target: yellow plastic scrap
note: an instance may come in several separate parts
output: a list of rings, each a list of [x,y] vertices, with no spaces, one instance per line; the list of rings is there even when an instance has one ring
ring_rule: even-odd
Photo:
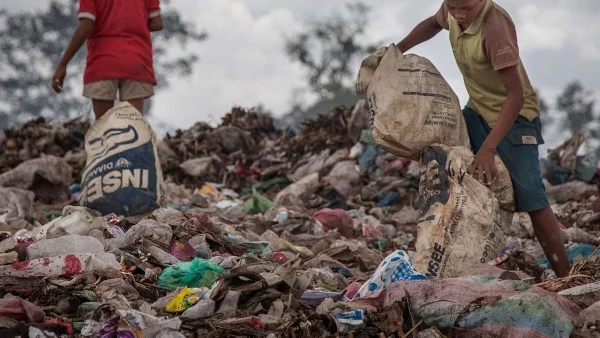
[[[289,241],[282,239],[283,242],[286,248],[296,253],[305,258],[314,256],[314,254],[311,250],[306,247],[302,246],[297,246],[290,243]]]
[[[210,184],[205,184],[198,192],[199,195],[209,196],[213,197],[211,196],[215,195],[217,191],[216,190],[214,186]]]
[[[200,298],[195,296],[198,292],[198,288],[190,288],[184,287],[166,306],[165,310],[170,313],[177,313],[182,312],[186,310],[197,302],[198,302]]]

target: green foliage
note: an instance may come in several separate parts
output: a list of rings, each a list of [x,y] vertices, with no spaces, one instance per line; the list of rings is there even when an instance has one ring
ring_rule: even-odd
[[[284,119],[289,123],[294,124],[306,118],[310,118],[327,112],[334,105],[353,105],[356,100],[353,83],[355,78],[359,61],[375,49],[374,45],[365,44],[365,29],[368,25],[370,8],[362,2],[346,4],[344,11],[318,21],[308,23],[306,31],[300,33],[286,40],[286,53],[291,60],[300,64],[305,71],[308,91],[317,96],[317,102],[310,107],[306,108],[300,103],[294,103],[292,109]]]
[[[362,3],[346,4],[346,13],[334,15],[321,21],[309,23],[307,31],[301,33],[286,42],[286,52],[293,61],[300,63],[307,72],[307,78],[310,88],[321,97],[330,97],[342,88],[345,82],[355,76],[354,61],[368,53],[372,46],[362,44],[365,28],[368,24],[369,7]]]
[[[569,131],[571,135],[575,135],[585,129],[588,133],[588,140],[586,143],[586,152],[593,152],[600,158],[600,125],[598,122],[598,113],[595,109],[596,102],[593,96],[593,92],[585,88],[580,81],[574,80],[567,84],[564,90],[556,99],[556,108],[561,119],[557,119],[556,123],[560,123],[563,128]]]
[[[569,129],[573,135],[577,134],[589,124],[595,118],[595,101],[592,96],[592,92],[584,88],[580,81],[575,80],[567,84],[562,94],[556,99],[557,110],[564,112],[562,121],[563,125]]]

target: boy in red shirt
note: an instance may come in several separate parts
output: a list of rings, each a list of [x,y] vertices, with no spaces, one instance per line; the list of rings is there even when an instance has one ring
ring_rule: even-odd
[[[92,99],[95,117],[99,120],[113,105],[118,90],[120,101],[127,101],[142,113],[144,100],[154,94],[153,87],[156,83],[153,65],[152,43],[150,32],[162,30],[163,24],[160,9],[160,0],[79,0],[79,24],[54,74],[52,86],[57,93],[61,92],[66,72],[67,65],[87,39],[87,53],[83,95]]]

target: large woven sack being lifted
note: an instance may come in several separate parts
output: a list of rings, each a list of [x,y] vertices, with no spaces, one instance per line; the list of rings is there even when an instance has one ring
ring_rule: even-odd
[[[469,138],[457,96],[436,68],[428,59],[413,54],[403,55],[394,44],[377,50],[363,61],[356,82],[357,95],[365,95],[369,106],[371,127],[374,138],[380,147],[394,155],[418,161],[424,148],[437,143],[452,146],[469,146]]]
[[[506,247],[506,233],[511,224],[515,207],[513,189],[509,172],[496,154],[495,158],[498,175],[489,188],[467,173],[475,157],[470,149],[465,147],[449,147],[442,145],[434,145],[424,150],[421,163],[421,174],[419,186],[419,193],[423,201],[418,227],[417,240],[415,246],[416,252],[413,258],[415,270],[431,278],[449,278],[456,277],[464,270],[478,264],[491,262]]]

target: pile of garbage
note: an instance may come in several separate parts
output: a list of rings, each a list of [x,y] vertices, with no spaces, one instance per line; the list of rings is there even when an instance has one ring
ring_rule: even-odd
[[[383,152],[371,135],[365,101],[360,101],[353,107],[335,107],[329,114],[305,122],[298,132],[277,129],[271,117],[234,107],[217,128],[202,123],[165,137],[159,145],[160,158],[167,185],[168,207],[140,216],[103,215],[77,205],[79,174],[84,168],[83,136],[89,125],[78,122],[47,124],[40,120],[7,132],[1,141],[3,172],[0,176],[0,236],[0,337],[40,336],[117,337],[291,337],[330,337],[346,334],[357,336],[479,337],[484,336],[580,337],[600,335],[600,267],[600,203],[597,161],[578,171],[564,164],[573,151],[553,151],[545,172],[548,193],[561,224],[572,270],[568,277],[556,278],[533,232],[531,221],[526,214],[515,214],[508,236],[508,246],[485,263],[467,268],[454,278],[432,279],[412,266],[422,199],[419,195],[420,163]],[[552,180],[559,168],[568,173],[565,180]],[[586,171],[586,176],[571,173]]]
[[[4,136],[0,142],[0,171],[3,173],[12,169],[25,161],[41,157],[43,155],[49,155],[63,158],[73,169],[74,179],[77,179],[79,172],[85,165],[85,155],[83,152],[83,144],[85,133],[90,127],[89,122],[76,119],[63,123],[47,123],[45,119],[40,117],[25,124],[19,128],[11,128],[4,131]]]

